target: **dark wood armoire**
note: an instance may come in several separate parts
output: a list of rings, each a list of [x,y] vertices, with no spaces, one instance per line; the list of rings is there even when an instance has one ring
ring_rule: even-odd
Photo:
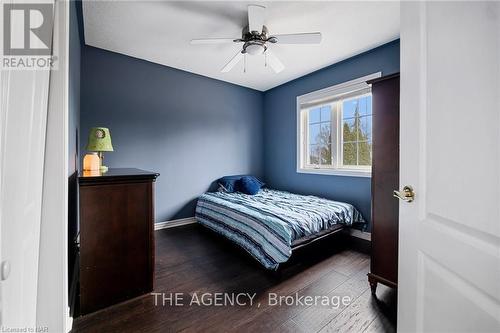
[[[399,73],[368,81],[372,86],[373,130],[372,183],[372,219],[371,242],[371,266],[368,278],[373,295],[376,291],[377,284],[381,283],[390,287],[397,288],[398,276],[398,225],[399,203],[397,198],[393,197],[393,191],[399,189],[399,126],[400,82]]]

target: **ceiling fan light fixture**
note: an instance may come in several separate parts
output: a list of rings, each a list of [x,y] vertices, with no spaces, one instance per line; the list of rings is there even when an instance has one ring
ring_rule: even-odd
[[[258,43],[247,43],[247,44],[244,49],[245,53],[247,53],[251,55],[260,55],[264,53],[266,49],[267,48],[263,45]]]
[[[191,41],[191,44],[237,43],[243,43],[242,49],[221,69],[221,72],[226,73],[232,69],[243,59],[246,61],[246,54],[254,56],[265,55],[265,66],[269,65],[273,69],[276,74],[284,70],[284,65],[268,48],[268,44],[319,44],[321,41],[321,32],[305,33],[301,33],[274,35],[270,35],[265,23],[265,6],[257,5],[248,5],[248,25],[243,28],[241,38],[230,39],[226,38],[215,38],[195,39]],[[246,72],[246,63],[245,61],[244,71]]]

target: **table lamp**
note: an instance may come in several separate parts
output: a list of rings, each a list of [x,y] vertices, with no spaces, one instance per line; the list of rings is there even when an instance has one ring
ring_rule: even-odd
[[[112,145],[110,133],[108,128],[100,127],[94,127],[90,129],[87,146],[86,147],[86,151],[97,152],[100,160],[100,171],[104,172],[108,171],[108,167],[103,165],[103,152],[113,151],[113,147]]]

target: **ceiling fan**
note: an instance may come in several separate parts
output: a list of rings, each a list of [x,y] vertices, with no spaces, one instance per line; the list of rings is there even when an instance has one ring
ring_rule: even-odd
[[[221,70],[222,73],[228,72],[236,66],[247,54],[252,56],[261,55],[265,55],[266,63],[277,73],[281,72],[285,67],[282,63],[268,47],[271,44],[319,44],[321,41],[321,32],[275,35],[269,35],[268,29],[265,25],[265,7],[260,5],[248,5],[248,26],[244,27],[242,31],[242,37],[234,39],[228,38],[211,38],[195,39],[191,40],[191,44],[207,44],[230,43],[243,43],[242,50],[237,53]]]

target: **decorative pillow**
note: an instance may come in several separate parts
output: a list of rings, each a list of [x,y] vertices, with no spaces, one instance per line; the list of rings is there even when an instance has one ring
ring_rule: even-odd
[[[251,181],[259,185],[257,191],[253,194],[257,193],[259,189],[263,187],[265,184],[254,176],[242,175],[235,175],[231,176],[224,176],[217,181],[219,186],[218,191],[229,193],[240,192],[250,194],[242,190],[242,184],[241,180],[244,178],[248,178],[245,182]]]
[[[238,185],[239,180],[244,176],[240,175],[236,175],[234,176],[227,176],[223,177],[218,180],[219,188],[219,190],[229,193],[237,192],[239,190]]]
[[[256,182],[260,185],[260,189],[261,188],[265,186],[265,183],[260,180],[256,177],[254,176],[249,175],[245,176],[242,176],[242,178],[245,177],[250,178]]]
[[[256,178],[252,176],[244,176],[240,179],[239,183],[240,191],[246,194],[253,195],[257,194],[261,188],[261,187],[265,184]]]

